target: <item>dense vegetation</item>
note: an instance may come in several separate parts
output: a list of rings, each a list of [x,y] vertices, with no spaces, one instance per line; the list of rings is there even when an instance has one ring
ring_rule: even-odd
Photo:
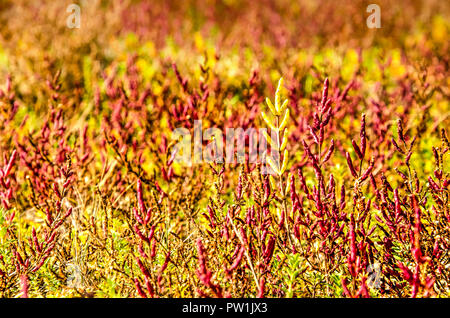
[[[193,1],[81,1],[81,28],[66,27],[68,1],[3,0],[0,5],[0,297],[450,297],[449,111],[449,9],[446,1],[379,1],[383,26],[379,30],[366,27],[366,1],[243,1],[239,0]],[[217,160],[188,164],[174,160],[177,140],[172,139],[172,130],[182,127],[194,135],[195,120],[201,120],[203,128],[271,128],[275,135],[263,137],[278,156],[251,163],[248,142],[244,162],[221,163]],[[217,143],[204,138],[203,149]]]

